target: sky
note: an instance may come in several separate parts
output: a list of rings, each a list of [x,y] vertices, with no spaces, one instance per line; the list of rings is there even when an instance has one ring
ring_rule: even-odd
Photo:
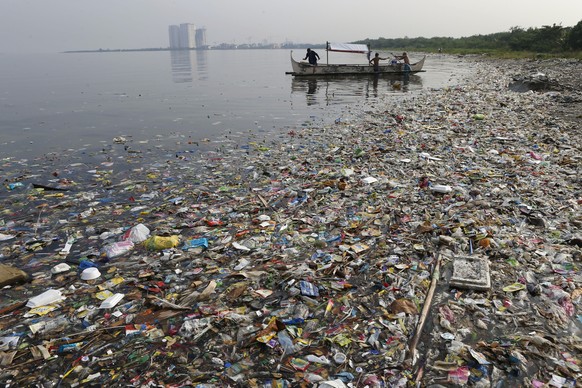
[[[534,28],[555,24],[570,28],[582,20],[582,0],[350,0],[69,0],[0,0],[0,53],[34,52],[58,52],[76,50],[155,48],[169,46],[168,25],[190,23],[199,28],[206,28],[207,44],[232,43],[301,43],[350,42],[365,39],[413,37],[460,37],[509,31],[511,27]]]

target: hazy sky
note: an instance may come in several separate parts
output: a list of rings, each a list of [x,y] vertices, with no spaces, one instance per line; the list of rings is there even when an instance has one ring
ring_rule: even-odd
[[[582,18],[582,0],[405,0],[231,0],[0,0],[0,53],[21,52],[55,52],[69,50],[168,47],[168,25],[188,22],[207,29],[207,44],[228,43],[270,42],[279,43],[287,41],[298,43],[348,42],[367,38],[430,37],[440,36],[458,37],[507,31],[514,26],[525,28],[556,24],[567,27],[576,25]]]

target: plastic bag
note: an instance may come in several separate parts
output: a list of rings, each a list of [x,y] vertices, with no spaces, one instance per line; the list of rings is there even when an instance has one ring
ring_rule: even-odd
[[[126,240],[124,241],[114,242],[103,247],[102,251],[106,254],[107,258],[111,259],[122,255],[128,252],[134,248],[134,243],[130,240]]]
[[[150,250],[161,250],[173,248],[179,245],[180,240],[180,236],[176,235],[173,235],[168,237],[158,236],[154,236],[150,237],[144,241],[145,247]]]
[[[289,335],[285,330],[283,330],[278,332],[277,337],[278,340],[281,346],[284,350],[284,354],[287,355],[295,353],[297,350],[296,346],[293,342],[293,341]]]
[[[129,240],[135,243],[140,243],[144,241],[148,238],[150,234],[150,230],[144,225],[140,223],[140,224],[134,226],[126,231],[123,236],[121,240]]]

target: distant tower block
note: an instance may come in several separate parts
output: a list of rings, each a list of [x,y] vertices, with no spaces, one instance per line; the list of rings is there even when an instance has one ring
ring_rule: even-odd
[[[179,40],[180,44],[179,48],[186,49],[196,48],[195,33],[196,35],[196,28],[194,24],[184,23],[180,25],[180,29]]]
[[[169,39],[170,49],[179,49],[180,47],[180,29],[178,25],[170,25],[168,29],[169,35]]]
[[[203,28],[196,29],[195,39],[196,45],[197,48],[201,48],[206,46],[206,30],[203,26]]]
[[[207,45],[206,44],[206,33],[204,28],[198,29],[197,30],[195,24],[185,23],[178,25],[170,25],[168,29],[169,37],[170,49],[191,49]]]

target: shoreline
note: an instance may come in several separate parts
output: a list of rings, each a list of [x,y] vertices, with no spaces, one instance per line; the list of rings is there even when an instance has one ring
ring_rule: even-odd
[[[128,169],[114,172],[106,159],[95,171],[79,168],[90,176],[85,188],[60,179],[53,189],[16,188],[7,199],[0,234],[13,237],[1,242],[1,263],[25,270],[33,281],[2,289],[4,322],[0,325],[0,337],[12,337],[12,330],[24,333],[3,351],[13,354],[0,376],[0,381],[79,383],[89,378],[105,385],[152,381],[169,384],[202,383],[207,387],[274,381],[290,383],[336,381],[337,386],[403,386],[418,379],[423,387],[442,382],[473,385],[517,382],[528,385],[581,377],[576,367],[582,324],[577,320],[582,294],[580,231],[582,227],[580,165],[580,63],[572,61],[507,61],[475,59],[475,75],[454,87],[424,92],[391,104],[348,108],[336,125],[291,129],[286,140],[258,139],[242,147],[169,160],[147,161],[140,155],[127,155]],[[487,259],[492,286],[487,292],[448,286],[455,258],[470,256]],[[108,257],[104,248],[120,240],[125,232],[140,223],[146,225],[155,237],[178,236],[179,242],[164,250],[137,244],[120,255]],[[544,72],[564,88],[556,91],[516,93],[507,90],[513,76]],[[21,303],[49,288],[61,289],[66,299],[56,302],[52,311],[31,314],[23,305],[7,311],[7,306]],[[437,262],[442,264],[416,359],[409,349]],[[99,267],[102,277],[89,283],[79,278],[80,257]],[[117,308],[100,309],[99,291],[124,295]],[[62,315],[68,319],[58,331],[31,330],[37,322],[52,322]],[[49,270],[58,263],[70,263],[71,270],[52,275]],[[68,254],[59,254],[70,235],[74,241]],[[339,351],[348,357],[344,364],[331,361]],[[41,346],[58,358],[37,356]],[[60,350],[63,344],[76,344],[74,350]],[[574,70],[566,75],[561,70],[569,65]]]

